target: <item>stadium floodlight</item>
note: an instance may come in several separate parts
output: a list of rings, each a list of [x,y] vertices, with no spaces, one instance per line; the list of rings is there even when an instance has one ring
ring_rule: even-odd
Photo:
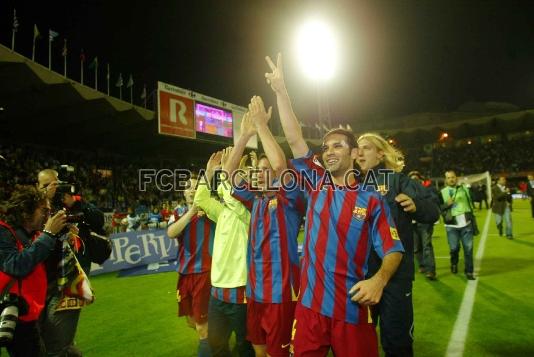
[[[312,79],[318,81],[323,81],[331,79],[336,72],[338,51],[337,42],[334,33],[330,27],[325,23],[316,19],[313,19],[303,24],[299,29],[297,33],[296,42],[297,57],[300,65],[306,75]]]

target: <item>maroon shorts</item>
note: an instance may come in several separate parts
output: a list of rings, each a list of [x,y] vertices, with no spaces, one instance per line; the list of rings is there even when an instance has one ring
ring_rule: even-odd
[[[366,321],[356,325],[341,320],[337,320],[320,314],[297,303],[295,314],[295,321],[293,331],[293,345],[295,357],[327,356],[329,349],[332,348],[334,355],[338,356],[371,357],[378,357],[378,344],[376,331],[374,325],[370,322]]]
[[[208,310],[211,286],[210,279],[210,271],[194,274],[179,274],[177,288],[178,316],[192,316],[194,320],[198,325],[207,322]]]
[[[289,349],[291,341],[291,334],[296,302],[270,303],[259,303],[252,300],[247,300],[247,338],[253,345],[266,345],[266,350],[269,355],[275,357],[289,356]]]

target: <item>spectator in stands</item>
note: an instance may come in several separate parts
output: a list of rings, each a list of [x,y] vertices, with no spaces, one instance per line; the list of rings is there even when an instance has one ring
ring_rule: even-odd
[[[61,245],[58,240],[54,251],[46,261],[48,288],[46,306],[40,318],[40,327],[47,356],[81,356],[81,353],[74,344],[74,340],[79,319],[81,308],[85,306],[84,300],[64,294],[58,287],[58,278],[62,276],[60,262],[63,258]],[[71,242],[71,248],[85,273],[89,275],[92,262],[102,264],[111,255],[111,244],[104,235],[104,216],[102,212],[92,205],[71,194],[58,189],[58,172],[49,168],[38,173],[38,188],[44,192],[54,202],[59,202],[63,206],[53,208],[66,210],[69,215],[78,215],[82,217],[76,225],[80,242],[76,240]]]
[[[135,213],[133,208],[129,207],[128,209],[126,218],[123,219],[123,225],[126,225],[126,232],[129,232],[139,230],[140,226],[140,222],[141,220],[139,216]]]
[[[58,233],[66,226],[66,217],[65,212],[61,211],[50,217],[50,203],[44,194],[31,186],[19,186],[14,190],[3,211],[5,212],[0,218],[0,290],[8,289],[10,296],[18,296],[18,320],[12,321],[14,329],[14,338],[5,345],[10,356],[42,356],[44,351],[38,326],[38,318],[45,305],[47,286],[47,280],[44,262],[54,250],[58,237]],[[2,337],[8,332],[9,323],[2,322]],[[2,316],[7,309],[5,305]]]
[[[168,222],[170,218],[173,214],[172,210],[170,209],[168,203],[164,202],[163,204],[162,202],[162,207],[160,213],[162,217],[162,221],[164,222]]]
[[[156,229],[160,228],[160,224],[163,220],[160,211],[157,206],[154,206],[151,213],[148,216],[148,227]]]
[[[170,218],[167,234],[170,239],[178,239],[178,253],[177,260],[179,276],[177,286],[178,316],[186,316],[188,324],[197,331],[199,338],[198,357],[210,357],[211,355],[208,339],[208,315],[211,285],[210,276],[215,225],[194,203],[194,198],[199,179],[195,176],[188,181],[188,186],[184,192],[187,206],[186,210],[182,212],[175,211]]]
[[[459,250],[461,241],[464,251],[465,275],[468,280],[475,280],[474,274],[473,257],[473,231],[470,222],[471,216],[473,213],[471,208],[469,192],[463,185],[458,185],[455,171],[450,170],[445,173],[445,181],[446,185],[441,191],[441,197],[443,201],[442,210],[451,209],[453,221],[449,223],[445,222],[445,227],[450,248],[451,264],[451,272],[456,275],[458,271]]]
[[[528,175],[527,180],[528,180],[527,185],[528,183],[527,190],[527,194],[530,200],[532,218],[534,218],[534,175]]]
[[[506,185],[506,177],[500,176],[498,180],[496,185],[492,188],[492,196],[493,200],[492,211],[495,215],[495,219],[499,234],[501,237],[503,234],[503,219],[506,227],[506,237],[509,239],[513,239],[512,226],[512,219],[511,215],[512,209],[512,197],[509,189]]]

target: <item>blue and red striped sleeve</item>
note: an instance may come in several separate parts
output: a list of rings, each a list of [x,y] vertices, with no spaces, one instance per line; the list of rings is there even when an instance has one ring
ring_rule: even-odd
[[[371,229],[370,233],[374,248],[381,259],[386,255],[393,252],[404,252],[404,248],[401,242],[393,219],[388,205],[382,197],[377,194],[370,197],[369,202],[369,206],[371,213]]]

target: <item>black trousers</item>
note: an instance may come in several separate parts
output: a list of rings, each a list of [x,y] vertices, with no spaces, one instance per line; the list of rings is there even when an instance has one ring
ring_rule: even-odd
[[[413,318],[412,289],[412,281],[408,279],[394,279],[389,281],[384,289],[382,297],[379,303],[371,308],[372,317],[375,324],[379,323],[380,329],[380,336],[381,344],[386,356],[391,357],[409,357],[413,356],[413,333],[414,329]]]
[[[10,356],[15,357],[23,357],[34,356],[38,357],[44,355],[44,350],[38,326],[37,321],[25,322],[19,320],[16,325],[14,337],[10,343],[5,346]]]
[[[236,343],[235,349],[240,357],[254,357],[255,354],[251,344],[246,338],[247,314],[247,304],[234,304],[221,301],[210,296],[210,300],[208,314],[208,340],[213,357],[228,357],[232,355],[228,344],[231,333],[235,331]]]

